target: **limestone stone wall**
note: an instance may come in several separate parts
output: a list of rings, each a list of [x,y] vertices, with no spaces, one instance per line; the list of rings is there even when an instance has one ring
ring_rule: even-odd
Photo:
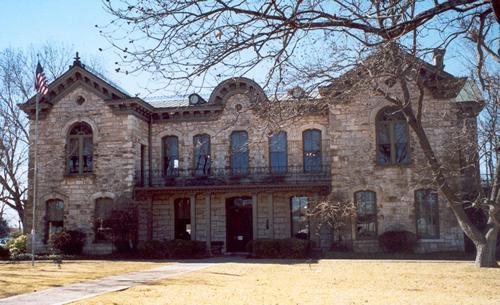
[[[378,235],[388,230],[403,230],[416,231],[414,191],[421,188],[437,189],[433,184],[431,172],[426,168],[425,159],[414,134],[410,130],[410,164],[382,166],[376,163],[376,136],[375,119],[378,111],[389,104],[383,97],[364,95],[360,95],[349,101],[331,106],[329,118],[330,152],[332,156],[332,188],[336,196],[346,200],[354,200],[354,192],[362,190],[370,190],[376,192],[378,215]],[[457,164],[456,153],[450,145],[455,134],[458,117],[452,100],[432,99],[427,91],[423,112],[423,123],[429,139],[439,158],[443,158],[447,164]],[[439,239],[419,241],[419,251],[442,250],[463,250],[463,235],[443,195],[438,193],[440,234]],[[354,241],[354,249],[361,251],[373,251],[377,244],[364,241]],[[345,238],[355,237],[355,232],[345,232]]]
[[[39,129],[38,156],[38,195],[36,216],[37,248],[40,252],[45,251],[44,240],[46,227],[45,220],[46,201],[53,199],[59,199],[64,201],[64,229],[77,229],[87,233],[87,242],[84,251],[103,252],[110,250],[108,245],[94,244],[94,218],[95,200],[100,197],[112,198],[115,205],[131,203],[132,196],[134,172],[137,163],[136,152],[137,143],[143,141],[143,137],[140,132],[142,123],[131,115],[115,115],[100,97],[82,87],[79,87],[57,101],[48,114],[40,120]],[[83,121],[90,125],[93,132],[93,173],[84,175],[66,175],[66,136],[71,126],[75,123]],[[31,232],[33,189],[33,172],[29,174],[29,198],[26,210],[26,232]],[[33,136],[30,143],[30,169],[33,167]],[[30,134],[34,136],[34,122],[30,121]],[[86,100],[80,105],[75,101],[81,96]]]

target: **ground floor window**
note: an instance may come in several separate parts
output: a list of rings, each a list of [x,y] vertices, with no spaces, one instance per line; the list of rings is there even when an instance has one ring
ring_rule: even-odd
[[[439,218],[438,197],[437,192],[431,189],[421,189],[416,191],[415,192],[415,202],[416,222],[417,238],[439,238]]]
[[[309,218],[307,214],[308,204],[308,198],[303,196],[292,196],[290,202],[291,200],[291,236],[296,238],[305,239],[309,238],[310,229]]]
[[[54,234],[62,232],[64,228],[64,201],[57,199],[53,200],[46,201],[46,230],[45,239],[46,241]]]
[[[113,200],[110,198],[98,198],[95,202],[95,221],[94,225],[95,231],[95,241],[105,241],[110,240],[111,236],[110,220],[113,208]]]
[[[175,217],[175,239],[179,239],[190,240],[191,238],[191,226],[190,203],[190,198],[179,198],[174,201]]]
[[[377,237],[377,217],[376,196],[375,192],[371,191],[359,191],[355,193],[356,215],[356,239],[372,239]]]

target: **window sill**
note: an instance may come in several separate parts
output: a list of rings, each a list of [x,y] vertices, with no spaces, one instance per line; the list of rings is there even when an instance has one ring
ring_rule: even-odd
[[[95,174],[93,173],[85,173],[83,174],[66,174],[65,173],[64,178],[79,178],[83,179],[88,178],[94,179],[95,178]]]
[[[379,169],[392,168],[407,168],[413,165],[413,163],[411,162],[407,163],[393,164],[380,164],[375,162],[375,168]]]

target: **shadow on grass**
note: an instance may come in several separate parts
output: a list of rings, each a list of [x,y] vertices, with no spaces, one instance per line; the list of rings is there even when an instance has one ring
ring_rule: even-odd
[[[322,259],[334,259],[365,260],[418,260],[455,261],[474,261],[475,255],[470,253],[454,252],[446,252],[424,253],[421,254],[417,253],[366,253],[344,252],[328,252]]]

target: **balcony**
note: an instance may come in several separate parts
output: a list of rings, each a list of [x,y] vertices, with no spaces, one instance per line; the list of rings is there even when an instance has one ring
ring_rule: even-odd
[[[149,172],[140,173],[140,171],[136,173],[135,182],[136,190],[149,190],[153,189],[172,190],[203,189],[213,190],[222,189],[273,189],[282,188],[303,189],[307,190],[311,187],[315,188],[319,187],[325,190],[329,189],[331,185],[331,169],[329,165],[323,165],[304,171],[303,166],[291,166],[271,169],[268,167],[253,167],[241,169],[227,168],[210,168],[204,171],[200,169],[175,169],[165,175],[163,171],[156,170],[151,172],[151,179],[149,179]]]

